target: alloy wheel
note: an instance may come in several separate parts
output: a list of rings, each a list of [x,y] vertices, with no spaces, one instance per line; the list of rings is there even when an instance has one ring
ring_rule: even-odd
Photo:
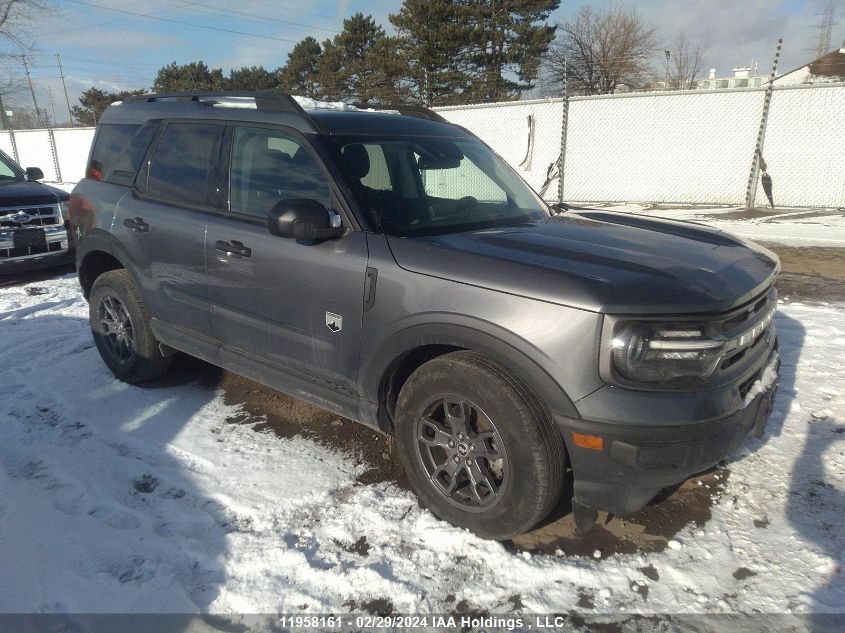
[[[467,399],[452,394],[438,397],[427,404],[416,422],[415,436],[419,457],[435,489],[452,504],[466,511],[475,512],[487,511],[499,502],[510,475],[510,466],[502,440],[492,420],[475,404]]]
[[[133,327],[127,310],[120,300],[110,295],[104,295],[100,301],[98,308],[98,316],[107,352],[117,363],[126,364],[132,361],[136,354]]]

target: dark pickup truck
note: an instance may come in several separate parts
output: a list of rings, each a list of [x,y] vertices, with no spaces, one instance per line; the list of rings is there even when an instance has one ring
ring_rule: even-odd
[[[0,150],[0,275],[66,264],[73,262],[73,251],[68,236],[66,224],[69,194],[59,189],[37,182],[44,175],[40,169],[31,167],[23,170],[7,155]]]

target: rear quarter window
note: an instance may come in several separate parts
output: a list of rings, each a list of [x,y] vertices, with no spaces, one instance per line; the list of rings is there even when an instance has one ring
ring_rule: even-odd
[[[158,127],[158,122],[143,124],[105,124],[100,126],[96,138],[91,160],[86,173],[87,178],[128,186],[132,185],[136,173],[142,162],[148,147]]]

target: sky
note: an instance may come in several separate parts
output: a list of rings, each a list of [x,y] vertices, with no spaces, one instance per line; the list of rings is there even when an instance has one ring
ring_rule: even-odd
[[[341,31],[343,18],[359,11],[370,14],[392,34],[387,15],[398,12],[402,0],[310,0],[238,0],[237,4],[226,0],[56,0],[54,14],[40,20],[23,38],[34,50],[29,56],[33,84],[40,107],[50,109],[49,86],[58,122],[68,117],[55,55],[61,55],[70,102],[74,105],[81,91],[92,86],[111,91],[132,88],[150,88],[157,70],[166,63],[202,60],[212,67],[235,68],[260,64],[270,69],[283,65],[293,44],[310,34],[321,41]],[[643,0],[630,2],[646,19],[656,25],[661,49],[670,48],[678,33],[707,45],[705,68],[716,68],[719,76],[729,75],[735,66],[753,66],[757,61],[760,75],[769,74],[778,36],[785,38],[780,67],[781,72],[802,65],[814,57],[821,18],[827,0]],[[834,26],[831,47],[841,46],[845,31],[845,0],[834,0],[838,24]],[[10,73],[21,74],[21,63],[7,58],[0,60],[0,85]],[[564,2],[550,20],[563,21],[586,2]],[[6,100],[31,103],[28,91]],[[591,4],[602,7],[612,0],[594,0]]]

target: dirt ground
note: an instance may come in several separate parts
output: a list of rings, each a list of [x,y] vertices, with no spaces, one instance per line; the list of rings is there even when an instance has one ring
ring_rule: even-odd
[[[234,424],[251,424],[257,431],[269,430],[283,437],[302,435],[346,453],[355,463],[369,466],[358,479],[361,485],[387,481],[406,489],[408,485],[391,441],[385,436],[370,429],[197,360],[179,356],[172,371],[161,384],[186,384],[198,380],[209,388],[221,388],[227,403],[241,405],[243,412],[227,421]],[[663,550],[676,533],[688,525],[703,525],[710,519],[712,505],[722,503],[722,490],[730,474],[727,468],[719,466],[706,473],[694,477],[672,490],[667,490],[636,516],[623,518],[600,514],[597,524],[584,536],[577,533],[568,501],[569,493],[565,492],[560,503],[541,526],[505,545],[514,549],[588,556]],[[765,245],[780,256],[783,269],[778,282],[779,294],[784,301],[824,302],[845,301],[845,249],[827,248],[789,247]],[[0,287],[30,283],[69,272],[73,269],[42,271],[0,279]],[[654,570],[642,570],[647,574]]]
[[[777,283],[780,298],[786,301],[827,302],[845,302],[845,249],[817,247],[788,247],[775,244],[762,244],[778,255],[781,261],[782,270]]]

